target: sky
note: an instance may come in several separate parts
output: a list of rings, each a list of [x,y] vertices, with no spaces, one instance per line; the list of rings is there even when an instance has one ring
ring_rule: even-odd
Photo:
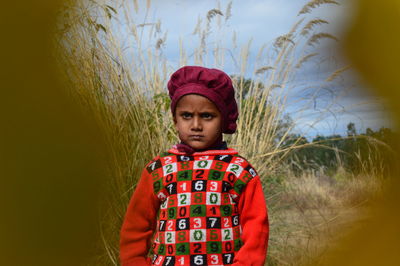
[[[277,37],[287,33],[299,19],[304,17],[305,21],[316,18],[320,18],[329,21],[329,25],[322,25],[317,31],[331,33],[339,38],[339,42],[333,41],[322,41],[317,47],[311,47],[310,52],[319,52],[318,60],[313,60],[298,71],[292,81],[287,84],[291,91],[286,110],[296,123],[295,130],[311,138],[317,135],[331,135],[335,134],[346,135],[347,123],[355,122],[358,132],[363,133],[367,127],[376,130],[383,126],[388,127],[393,127],[389,114],[385,108],[383,100],[373,95],[354,70],[347,70],[332,82],[320,84],[336,70],[349,65],[345,58],[339,51],[340,40],[346,32],[346,26],[351,23],[350,12],[352,8],[350,2],[343,0],[340,5],[326,5],[313,9],[311,13],[306,16],[297,14],[308,1],[304,0],[262,0],[232,1],[230,18],[225,21],[227,7],[230,1],[204,0],[200,1],[186,0],[156,0],[150,1],[150,8],[146,13],[146,1],[138,1],[139,11],[133,16],[136,24],[157,22],[161,20],[161,32],[156,38],[167,36],[162,47],[162,54],[168,61],[170,66],[175,67],[179,66],[179,43],[182,39],[186,51],[191,51],[199,45],[199,37],[192,34],[200,17],[204,28],[207,12],[213,8],[219,8],[225,16],[215,16],[211,21],[211,31],[206,43],[211,47],[217,43],[222,47],[229,49],[232,54],[239,55],[240,49],[251,41],[248,65],[245,75],[249,76],[252,71],[268,62],[268,58],[257,61],[257,55],[263,44],[270,48]],[[230,75],[240,73],[240,69],[234,64],[241,59],[236,57],[235,60],[226,59],[221,68]],[[319,95],[308,107],[304,104],[313,92]],[[215,66],[211,51],[205,63],[206,66]],[[148,28],[143,27],[143,36],[149,35]],[[236,46],[232,44],[235,35]]]

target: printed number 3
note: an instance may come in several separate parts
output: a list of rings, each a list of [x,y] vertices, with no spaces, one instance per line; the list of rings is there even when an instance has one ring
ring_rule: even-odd
[[[218,264],[219,263],[218,256],[216,255],[211,255],[211,264]]]

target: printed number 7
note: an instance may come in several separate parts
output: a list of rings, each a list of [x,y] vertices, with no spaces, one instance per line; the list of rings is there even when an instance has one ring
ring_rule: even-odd
[[[171,263],[172,258],[173,257],[166,257],[165,265],[169,265],[170,261]]]
[[[229,264],[231,261],[231,254],[224,254],[225,258],[227,258],[226,262]]]

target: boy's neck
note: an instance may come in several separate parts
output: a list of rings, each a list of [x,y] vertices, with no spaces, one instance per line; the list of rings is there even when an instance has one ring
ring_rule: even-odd
[[[179,151],[191,154],[195,152],[201,152],[209,150],[225,150],[229,148],[227,148],[227,144],[224,140],[223,142],[222,135],[214,144],[209,147],[205,149],[195,149],[188,145],[182,142],[176,145],[176,147]]]

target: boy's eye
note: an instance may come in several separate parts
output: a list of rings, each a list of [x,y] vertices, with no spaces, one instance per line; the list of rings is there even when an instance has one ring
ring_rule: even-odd
[[[181,114],[182,118],[187,119],[191,118],[192,116],[192,114],[187,112],[185,112]]]
[[[212,119],[214,116],[210,113],[204,113],[200,115],[202,116],[201,117],[205,119]]]

